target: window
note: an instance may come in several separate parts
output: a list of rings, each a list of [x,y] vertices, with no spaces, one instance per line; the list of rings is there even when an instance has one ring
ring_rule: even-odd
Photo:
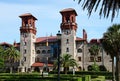
[[[66,48],[66,52],[69,52],[69,48]]]
[[[26,57],[24,57],[24,61],[26,61]]]
[[[72,17],[72,22],[74,22],[74,17]]]
[[[40,50],[37,50],[37,54],[40,54]]]
[[[66,18],[66,22],[70,22],[70,19],[68,15]]]
[[[24,54],[26,54],[26,49],[24,49]]]
[[[51,53],[51,50],[48,50],[47,53]]]
[[[28,45],[27,44],[27,42],[24,42],[24,46]]]
[[[77,51],[78,53],[82,53],[82,49],[80,47]]]
[[[78,61],[81,61],[81,57],[78,57]]]
[[[42,50],[42,54],[46,54],[46,51],[44,50]]]
[[[66,44],[69,44],[69,39],[67,39],[66,42]]]
[[[90,62],[94,62],[94,57],[90,57]]]
[[[28,21],[25,21],[25,26],[28,27]]]
[[[101,62],[101,56],[99,56],[97,61],[100,62]]]

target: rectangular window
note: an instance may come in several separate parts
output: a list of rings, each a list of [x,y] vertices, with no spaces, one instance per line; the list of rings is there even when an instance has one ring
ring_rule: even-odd
[[[24,46],[28,45],[27,44],[27,42],[24,42]]]
[[[97,61],[100,62],[101,62],[101,56],[99,56]]]
[[[26,49],[24,49],[24,54],[26,54]]]
[[[81,57],[78,57],[78,61],[81,61]]]
[[[90,57],[90,62],[94,62],[94,57]]]
[[[24,57],[24,62],[26,62],[26,57]]]

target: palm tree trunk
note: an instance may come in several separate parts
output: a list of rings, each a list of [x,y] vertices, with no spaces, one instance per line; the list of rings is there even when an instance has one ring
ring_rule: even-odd
[[[11,65],[10,69],[10,73],[12,73],[13,69]]]
[[[120,66],[120,60],[119,55],[120,57],[119,53],[119,51],[116,57],[116,81],[120,81],[120,68],[119,70]]]
[[[64,71],[66,75],[67,73],[67,69],[69,68],[65,67],[64,66]]]
[[[113,77],[112,81],[115,81],[115,66],[114,65],[115,61],[113,56],[112,59],[112,69]]]

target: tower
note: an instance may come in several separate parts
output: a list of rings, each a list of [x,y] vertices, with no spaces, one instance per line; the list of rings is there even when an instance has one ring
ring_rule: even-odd
[[[34,42],[36,41],[36,33],[35,20],[37,20],[32,14],[28,13],[18,16],[21,18],[22,21],[22,24],[20,28],[20,55],[21,53],[20,60],[20,67],[22,72],[26,72],[30,70],[31,70],[31,66],[35,61],[35,46]]]
[[[60,28],[61,26],[61,34],[62,32],[61,39],[61,54],[71,54],[74,59],[75,59],[76,53],[76,44],[75,39],[76,41],[76,35],[77,27],[76,18],[77,14],[75,10],[71,8],[66,8],[68,9],[64,9],[61,11],[60,12],[62,16],[62,22]]]

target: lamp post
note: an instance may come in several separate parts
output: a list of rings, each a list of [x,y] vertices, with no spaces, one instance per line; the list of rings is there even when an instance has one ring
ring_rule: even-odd
[[[60,81],[60,52],[61,54],[60,48],[61,36],[60,31],[58,31],[57,36],[57,44],[58,44],[57,48],[57,52],[58,64],[58,81]]]

